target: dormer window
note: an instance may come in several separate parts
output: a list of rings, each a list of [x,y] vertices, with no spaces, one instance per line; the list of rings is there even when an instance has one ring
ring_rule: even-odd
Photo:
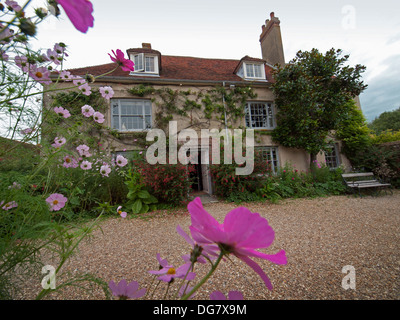
[[[264,64],[256,63],[244,62],[243,67],[244,65],[244,78],[246,79],[265,80],[266,80]]]
[[[244,56],[240,61],[234,72],[236,74],[240,77],[245,80],[256,81],[267,81],[266,77],[265,66],[265,61],[261,59],[253,58],[252,58],[248,56]]]
[[[137,53],[139,54],[132,54],[134,65],[135,63],[134,68],[135,70],[130,74],[152,74],[157,75],[159,74],[158,65],[158,56],[156,55],[151,55],[143,53]]]
[[[258,64],[245,62],[244,65],[244,76],[245,78],[260,79],[264,79],[265,81],[265,74],[264,69],[262,64]]]

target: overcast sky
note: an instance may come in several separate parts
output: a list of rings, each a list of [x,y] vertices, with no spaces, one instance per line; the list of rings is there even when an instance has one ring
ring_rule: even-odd
[[[166,55],[187,56],[210,58],[240,59],[246,55],[261,58],[259,38],[261,27],[272,11],[280,19],[285,58],[288,63],[295,55],[298,50],[309,50],[315,47],[324,53],[331,48],[342,49],[345,54],[350,54],[349,65],[361,64],[367,67],[362,80],[370,86],[360,96],[362,109],[368,121],[372,120],[382,112],[397,109],[400,105],[400,0],[363,1],[343,0],[327,1],[305,0],[301,1],[287,0],[272,1],[260,0],[203,0],[199,1],[187,0],[147,0],[143,1],[127,0],[93,0],[95,23],[85,35],[74,28],[63,11],[59,19],[51,18],[40,26],[35,48],[48,48],[61,41],[69,46],[69,57],[64,67],[69,68],[101,64],[110,62],[108,54],[111,50],[141,47],[143,42],[151,43],[153,48]],[[33,0],[34,4],[45,4],[45,0]]]

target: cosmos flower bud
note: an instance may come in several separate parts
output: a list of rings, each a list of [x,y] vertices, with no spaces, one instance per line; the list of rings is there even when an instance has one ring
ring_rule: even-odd
[[[37,27],[36,29],[36,25],[29,19],[24,18],[20,19],[20,23],[19,27],[21,31],[22,32],[26,35],[28,36],[32,36],[36,35]]]
[[[35,9],[35,13],[40,19],[44,19],[47,15],[48,14],[48,10],[45,8],[40,7],[42,8],[37,8]]]
[[[95,77],[91,74],[86,74],[85,79],[86,79],[88,83],[94,83],[95,81]]]

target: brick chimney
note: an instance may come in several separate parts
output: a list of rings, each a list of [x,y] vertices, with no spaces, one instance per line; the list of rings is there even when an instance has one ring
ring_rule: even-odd
[[[260,36],[260,41],[262,54],[262,58],[272,65],[279,64],[283,66],[285,64],[283,48],[281,33],[280,28],[280,22],[279,18],[275,17],[274,12],[270,12],[270,19],[266,19],[265,25],[262,25],[262,32]]]
[[[151,49],[151,43],[142,43],[142,48],[147,49]]]

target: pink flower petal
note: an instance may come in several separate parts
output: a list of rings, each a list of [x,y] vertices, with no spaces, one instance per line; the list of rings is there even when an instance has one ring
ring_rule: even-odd
[[[77,30],[81,31],[82,33],[86,33],[89,27],[93,27],[94,19],[92,15],[93,9],[92,3],[87,0],[56,0],[63,8],[68,17]]]
[[[246,256],[238,256],[238,258],[239,258],[252,268],[262,279],[269,290],[272,290],[273,288],[272,284],[267,276],[259,265],[248,257]]]

